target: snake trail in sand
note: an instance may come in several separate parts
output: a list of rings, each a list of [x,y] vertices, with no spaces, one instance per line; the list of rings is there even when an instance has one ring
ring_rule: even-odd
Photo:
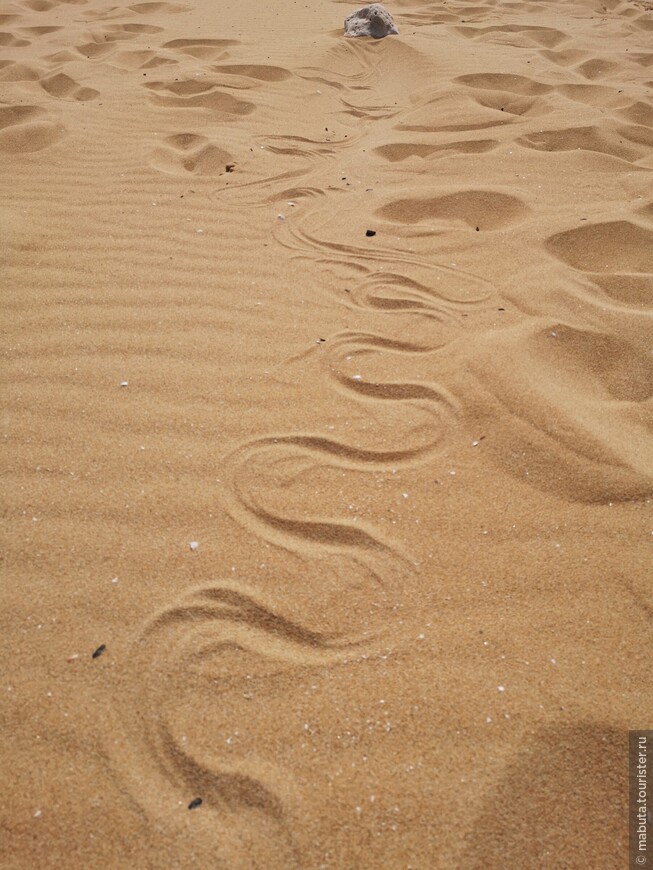
[[[347,416],[349,406],[374,423],[390,416],[394,420],[384,444],[363,435],[333,434],[307,429],[261,435],[235,444],[222,460],[220,506],[250,537],[253,547],[270,547],[286,554],[309,588],[327,576],[335,595],[352,597],[360,611],[351,624],[325,630],[294,606],[286,593],[287,579],[222,579],[189,591],[161,608],[135,638],[127,671],[129,690],[124,694],[116,729],[129,747],[117,771],[137,806],[176,837],[184,838],[184,816],[180,817],[180,796],[202,796],[201,817],[209,819],[217,853],[228,867],[246,866],[252,855],[265,854],[265,841],[275,841],[287,867],[302,866],[291,831],[301,824],[301,788],[291,767],[280,762],[274,740],[241,748],[238,742],[205,741],[204,730],[246,733],[253,696],[264,695],[268,685],[298,675],[351,667],[391,653],[387,620],[397,619],[398,592],[405,596],[417,569],[409,547],[371,519],[339,515],[327,507],[294,505],[293,481],[312,474],[385,478],[399,470],[425,464],[442,450],[459,409],[456,398],[434,380],[410,377],[357,377],[347,370],[352,359],[411,360],[438,358],[451,336],[437,332],[443,324],[451,331],[461,313],[485,301],[493,289],[484,280],[400,249],[369,251],[360,245],[329,242],[327,224],[342,197],[340,191],[325,190],[323,177],[328,165],[353,148],[363,133],[322,141],[282,134],[262,140],[261,160],[290,160],[287,170],[233,186],[219,195],[226,206],[260,208],[285,198],[297,202],[292,221],[279,222],[274,234],[277,244],[311,263],[317,279],[323,281],[333,267],[349,279],[348,309],[355,316],[379,315],[391,329],[350,328],[333,333],[314,354],[299,353],[287,366],[304,357]],[[369,87],[377,67],[358,46],[346,49],[350,73],[334,84],[344,112],[357,114],[362,125],[394,112],[377,105],[363,107],[354,89]],[[414,340],[395,334],[406,317],[423,321],[427,330]],[[201,723],[189,722],[185,697],[202,697],[207,712]],[[281,725],[289,711],[280,711]]]

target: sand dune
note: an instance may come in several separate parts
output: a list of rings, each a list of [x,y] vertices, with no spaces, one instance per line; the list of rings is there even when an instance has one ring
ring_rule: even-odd
[[[448,868],[588,867],[626,866],[627,730],[650,722],[650,509],[653,492],[653,317],[653,119],[650,3],[631,0],[397,2],[390,7],[401,34],[381,40],[343,38],[342,23],[353,4],[146,2],[117,5],[102,0],[9,0],[0,13],[0,150],[3,242],[5,503],[3,601],[2,867]]]

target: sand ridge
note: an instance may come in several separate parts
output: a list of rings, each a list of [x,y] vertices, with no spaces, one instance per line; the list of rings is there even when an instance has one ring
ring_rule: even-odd
[[[653,706],[647,684],[652,607],[647,554],[653,486],[651,316],[653,224],[650,4],[629,0],[473,3],[402,0],[389,7],[401,33],[383,40],[344,39],[341,22],[356,4],[149,2],[114,5],[106,0],[10,0],[0,13],[0,176],[2,180],[5,492],[3,599],[3,766],[10,784],[2,800],[2,866],[405,868],[544,866],[618,866],[626,861],[626,730],[647,725]]]

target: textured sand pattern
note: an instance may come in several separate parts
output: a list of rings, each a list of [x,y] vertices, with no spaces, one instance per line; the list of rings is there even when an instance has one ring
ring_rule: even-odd
[[[149,2],[114,5],[106,0],[8,0],[0,11],[0,105],[5,523],[2,621],[3,718],[0,864],[5,867],[425,868],[566,867],[626,865],[626,731],[650,720],[650,546],[653,487],[653,119],[650,3],[628,0],[395,2],[390,9],[400,33],[387,39],[345,39],[341,24],[356,4]]]

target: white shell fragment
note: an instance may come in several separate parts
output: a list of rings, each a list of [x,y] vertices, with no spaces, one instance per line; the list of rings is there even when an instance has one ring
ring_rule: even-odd
[[[199,547],[199,543],[196,541],[191,541],[189,546],[192,551],[197,551]]]
[[[371,37],[379,39],[391,34],[398,34],[399,32],[390,13],[380,4],[375,3],[358,9],[344,20],[345,37]]]

